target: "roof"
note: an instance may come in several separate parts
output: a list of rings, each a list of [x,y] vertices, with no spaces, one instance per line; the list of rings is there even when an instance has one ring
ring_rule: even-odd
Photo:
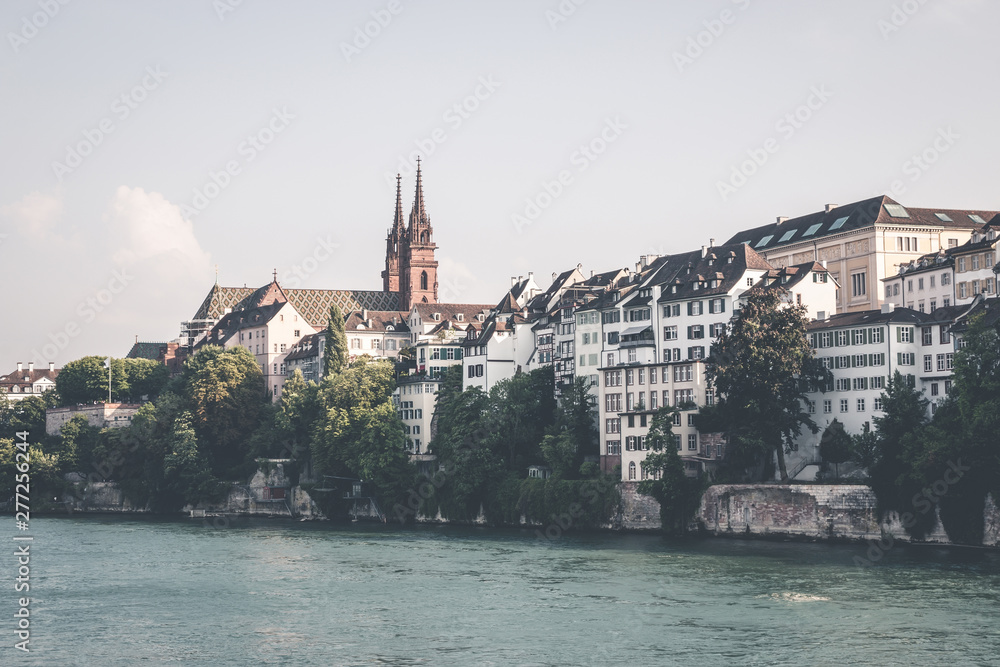
[[[925,314],[909,308],[896,308],[888,312],[884,312],[880,309],[836,314],[825,320],[815,320],[807,324],[808,331],[823,329],[878,324],[884,324],[892,322],[918,324],[923,321]]]
[[[763,277],[763,279],[754,284],[748,291],[757,291],[774,287],[785,289],[792,288],[801,282],[809,275],[813,273],[824,273],[829,274],[829,270],[817,262],[807,262],[807,263],[769,270]]]
[[[626,307],[634,305],[641,296],[643,288],[659,285],[663,288],[658,302],[662,302],[726,294],[741,280],[747,269],[769,271],[774,269],[760,254],[742,243],[732,243],[724,245],[662,257],[652,263],[645,279],[637,292],[637,296],[625,303]],[[716,281],[716,287],[710,287],[711,281]]]
[[[41,369],[36,369],[32,370],[24,369],[20,372],[16,370],[4,376],[0,376],[0,387],[2,387],[9,393],[9,389],[17,386],[21,389],[29,388],[35,383],[45,379],[55,382],[57,377],[61,369],[55,369],[51,371],[47,368]]]
[[[154,360],[158,359],[164,348],[168,346],[168,342],[144,342],[136,341],[126,356],[126,358],[138,358]]]
[[[286,306],[286,302],[274,302],[268,305],[244,311],[240,310],[224,315],[199,343],[198,347],[205,345],[221,345],[238,332],[244,329],[264,325],[272,319],[280,310]]]
[[[305,358],[314,357],[319,355],[319,341],[322,334],[318,333],[303,336],[296,344],[292,346],[285,358],[285,363],[292,361]]]
[[[885,195],[845,205],[774,223],[739,232],[726,243],[746,243],[757,250],[768,251],[774,248],[876,225],[928,226],[942,228],[975,229],[996,216],[997,211],[907,208]],[[895,217],[892,213],[905,213],[907,217]],[[978,220],[969,216],[978,216]]]
[[[409,333],[410,330],[406,322],[408,313],[399,311],[351,311],[345,315],[345,332],[350,333],[360,331],[383,333]]]
[[[433,314],[440,314],[441,321],[464,322],[478,321],[478,314],[487,315],[494,307],[489,304],[461,304],[439,303],[432,304],[424,303],[417,303],[413,307],[424,322],[436,321]]]
[[[330,307],[335,304],[344,312],[365,309],[376,311],[399,311],[401,300],[398,292],[352,290],[284,289],[279,287],[282,293],[308,323],[316,328],[324,328],[327,323]],[[269,298],[274,298],[274,292],[268,288],[277,284],[273,282],[262,288],[256,289],[245,287],[222,287],[217,284],[213,286],[192,319],[218,320],[229,311],[233,311],[248,306],[254,301],[263,301]]]
[[[1000,328],[1000,297],[996,297],[988,299],[982,299],[980,294],[972,303],[968,312],[962,315],[958,323],[953,327],[953,331],[964,332],[968,327],[968,320],[980,314],[984,315],[986,325],[996,328]]]

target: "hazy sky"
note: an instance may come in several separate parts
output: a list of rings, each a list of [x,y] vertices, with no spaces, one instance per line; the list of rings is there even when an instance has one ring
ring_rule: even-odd
[[[513,276],[533,271],[544,288],[551,273],[582,263],[586,272],[632,265],[640,254],[682,252],[774,220],[885,193],[913,206],[997,208],[998,107],[996,26],[1000,25],[1000,3],[983,0],[675,1],[570,0],[309,2],[252,0],[122,1],[5,0],[0,6],[0,91],[0,265],[7,277],[0,342],[0,372],[9,372],[18,360],[62,363],[89,354],[124,356],[134,339],[164,341],[177,337],[180,320],[191,318],[218,274],[222,285],[263,285],[275,268],[286,287],[379,289],[386,230],[393,217],[395,172],[403,171],[404,206],[409,212],[414,186],[411,156],[424,155],[426,203],[435,228],[444,301],[498,302]]]

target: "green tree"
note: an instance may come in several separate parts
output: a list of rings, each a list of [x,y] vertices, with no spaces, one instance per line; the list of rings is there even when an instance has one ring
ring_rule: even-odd
[[[94,460],[94,454],[101,428],[90,425],[85,416],[78,414],[61,427],[54,453],[58,453],[65,472],[80,472],[86,474],[91,471]]]
[[[330,308],[328,323],[325,333],[324,374],[329,375],[340,373],[347,367],[348,359],[348,348],[345,330],[345,319],[337,304],[333,304]]]
[[[223,479],[241,479],[254,471],[254,465],[250,458],[249,440],[259,424],[266,398],[262,371],[252,353],[240,346],[225,349],[208,345],[200,350],[186,362],[179,384],[199,442],[215,475]]]
[[[5,394],[0,393],[0,437],[14,438],[16,433],[28,431],[32,439],[39,440],[43,439],[46,431],[46,407],[52,407],[50,400],[56,398],[55,393],[50,391],[40,395],[33,395],[17,400],[9,400]]]
[[[882,396],[882,415],[873,418],[877,446],[873,464],[869,470],[869,481],[878,501],[880,511],[911,512],[914,508],[914,497],[921,491],[923,479],[922,466],[916,460],[924,457],[928,402],[909,379],[897,371],[890,379]],[[908,530],[910,534],[918,538],[931,529],[936,521],[934,513],[923,512],[916,516],[916,521]]]
[[[688,522],[699,505],[703,485],[699,479],[688,477],[676,448],[672,430],[674,417],[680,411],[675,407],[665,407],[659,409],[652,419],[646,441],[652,451],[642,463],[643,474],[649,477],[638,484],[639,493],[653,497],[660,505],[661,523],[664,531],[671,534],[685,533]]]
[[[108,396],[108,370],[105,365],[105,358],[98,356],[87,356],[80,359],[66,363],[62,368],[56,379],[56,387],[63,406],[107,401]]]
[[[518,373],[511,378],[500,381],[491,388],[483,427],[493,435],[493,444],[498,454],[502,455],[508,470],[524,473],[529,465],[543,462],[539,445],[546,432],[554,424],[555,400],[553,393],[554,377],[552,367],[545,367],[526,373]]]
[[[706,362],[706,374],[709,382],[719,394],[718,414],[724,418],[729,436],[727,458],[745,468],[762,467],[764,481],[771,476],[772,459],[776,456],[781,480],[787,480],[784,453],[804,426],[814,433],[819,429],[805,411],[805,394],[814,386],[824,386],[828,373],[815,358],[806,337],[806,311],[804,307],[784,305],[782,290],[752,290],[745,294],[739,317],[733,320],[717,339]]]
[[[836,478],[839,482],[839,464],[848,461],[851,456],[851,437],[846,431],[842,423],[836,417],[824,431],[820,443],[820,455],[823,460],[836,466]]]
[[[401,501],[412,482],[415,470],[408,460],[405,431],[391,400],[394,384],[392,363],[386,360],[370,361],[363,359],[353,363],[342,373],[325,376],[319,388],[317,398],[321,407],[321,413],[312,430],[310,446],[313,461],[318,473],[359,479],[374,486],[377,500],[384,510]]]
[[[137,402],[145,397],[148,400],[155,399],[166,386],[170,378],[169,369],[163,364],[151,359],[138,359],[127,358],[120,360],[113,360],[112,375],[119,369],[114,365],[114,361],[121,361],[121,371],[124,376],[123,384],[127,385],[127,393],[119,397],[120,400],[127,400],[131,402]]]
[[[220,484],[211,471],[208,459],[200,450],[198,440],[192,424],[192,416],[188,411],[181,411],[174,419],[166,441],[163,464],[166,499],[172,508],[179,509],[185,504],[195,504],[208,500],[217,500],[221,494]]]
[[[862,433],[852,435],[851,452],[851,456],[852,460],[864,467],[868,472],[873,467],[878,458],[878,438],[876,433],[872,431],[868,422],[864,422]]]

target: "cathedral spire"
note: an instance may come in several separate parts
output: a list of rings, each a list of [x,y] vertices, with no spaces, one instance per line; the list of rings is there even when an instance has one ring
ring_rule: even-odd
[[[422,184],[421,161],[418,155],[417,160],[416,183],[415,197],[409,220],[409,225],[411,236],[419,236],[419,232],[414,231],[417,226],[430,226],[430,221],[426,213]]]
[[[405,229],[405,220],[403,210],[401,191],[401,175],[397,173],[396,179],[397,181],[395,214],[393,224],[393,230],[397,230],[401,232]]]

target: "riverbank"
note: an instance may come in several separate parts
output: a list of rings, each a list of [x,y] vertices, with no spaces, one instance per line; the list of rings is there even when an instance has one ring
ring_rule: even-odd
[[[869,487],[860,485],[795,485],[760,484],[756,485],[715,485],[706,490],[692,525],[694,531],[719,537],[736,537],[746,539],[786,539],[827,542],[901,542],[947,546],[953,544],[940,522],[921,540],[912,540],[903,527],[907,517],[893,513],[879,517],[875,495]],[[289,518],[299,520],[328,520],[307,492],[298,486],[290,487],[281,498],[271,498],[259,481],[250,485],[233,484],[225,500],[218,504],[184,508],[182,515],[207,519],[244,517]],[[659,504],[653,499],[638,493],[638,482],[622,482],[619,486],[621,498],[616,513],[599,529],[619,533],[647,533],[660,531]],[[75,496],[67,494],[63,501],[64,511],[100,514],[149,514],[147,509],[132,506],[115,483],[93,483]],[[552,539],[574,529],[574,516],[570,513],[551,517],[548,523],[530,522],[523,517],[516,527],[532,529]],[[1000,510],[990,496],[983,512],[983,547],[1000,548]],[[392,512],[381,513],[366,499],[355,504],[349,516],[362,521],[393,522]],[[426,516],[418,512],[415,517],[418,524],[487,526],[488,522],[483,514],[472,521],[452,521],[440,515]]]

